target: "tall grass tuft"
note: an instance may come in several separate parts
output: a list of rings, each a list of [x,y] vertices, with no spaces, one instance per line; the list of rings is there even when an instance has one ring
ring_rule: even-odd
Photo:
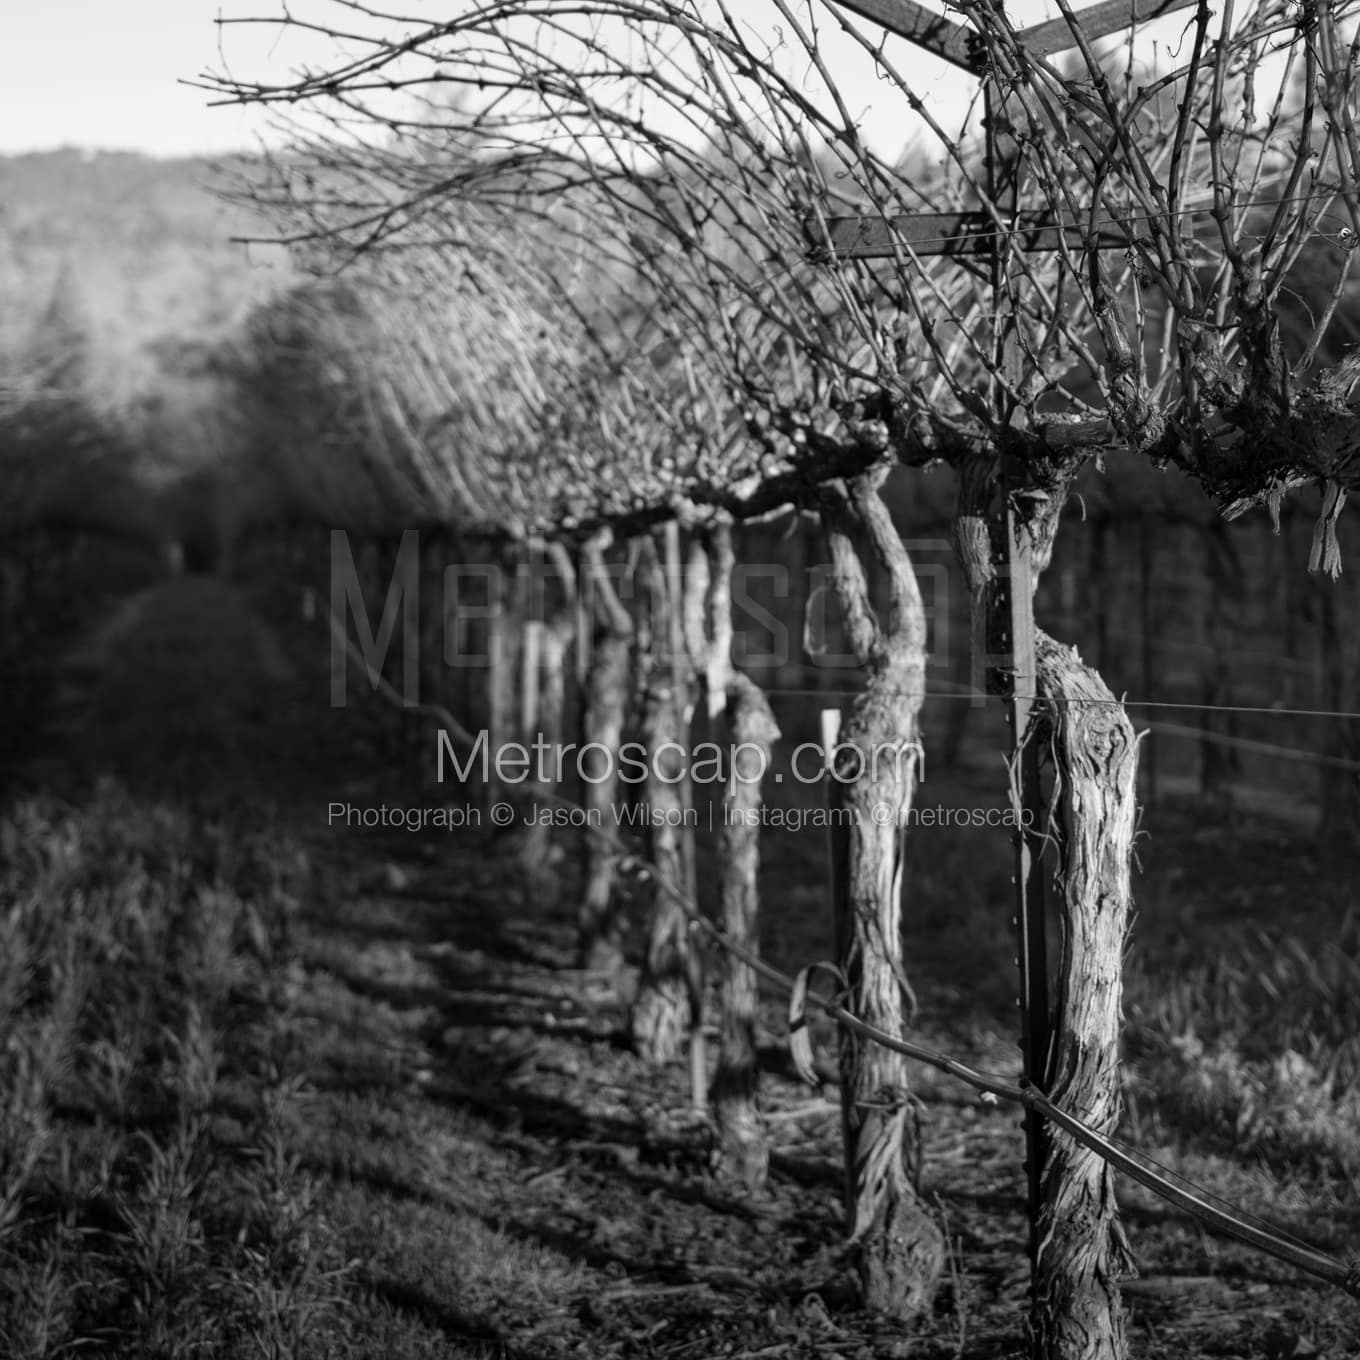
[[[288,964],[289,921],[309,873],[305,854],[273,832],[196,822],[168,807],[132,803],[115,784],[103,784],[83,807],[39,797],[18,803],[0,819],[0,1354],[15,1360],[94,1350],[113,1356],[317,1356],[345,1354],[345,1274],[318,1219],[312,1187],[288,1149],[281,1109],[295,1089],[279,1071],[271,1018]],[[261,1099],[257,1093],[262,1072],[275,1084]]]
[[[1131,1061],[1128,1088],[1130,1118],[1141,1142],[1175,1129],[1187,1136],[1208,1137],[1224,1150],[1286,1166],[1337,1175],[1355,1185],[1360,1178],[1360,919],[1353,911],[1343,917],[1329,938],[1307,938],[1295,933],[1230,930],[1212,958],[1146,964],[1137,953],[1131,958],[1127,981]]]

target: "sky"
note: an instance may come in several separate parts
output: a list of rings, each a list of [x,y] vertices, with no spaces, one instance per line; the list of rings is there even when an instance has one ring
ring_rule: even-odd
[[[264,123],[258,112],[208,107],[209,94],[176,83],[209,68],[237,67],[242,75],[285,70],[289,60],[321,60],[329,49],[325,43],[302,44],[295,36],[285,45],[265,29],[229,28],[219,37],[216,16],[277,13],[278,0],[46,0],[10,0],[5,7],[0,53],[0,154],[74,146],[99,149],[138,150],[159,155],[217,153],[254,146]]]
[[[0,36],[0,155],[62,147],[138,151],[165,156],[249,150],[281,141],[262,110],[210,105],[212,94],[180,83],[208,70],[269,82],[283,82],[293,70],[328,66],[337,51],[331,38],[270,25],[214,22],[280,14],[281,0],[8,0]],[[871,144],[892,157],[902,148],[906,120],[900,98],[876,78],[871,59],[831,23],[821,23],[825,58],[854,107],[853,114]],[[914,88],[946,123],[960,118],[976,88],[974,78],[894,39],[887,48],[895,63],[910,74]],[[773,25],[778,20],[770,0],[728,0],[737,17],[753,26]],[[1022,27],[1054,16],[1054,0],[1009,0],[1008,13]],[[294,14],[332,19],[345,12],[323,0],[288,0]],[[418,16],[445,13],[460,0],[408,0],[402,8]],[[1161,21],[1168,38],[1179,41],[1184,15]],[[871,21],[859,20],[865,33],[882,34]],[[942,0],[925,0],[928,6],[940,11]]]
[[[270,25],[214,22],[280,14],[281,0],[7,0],[0,36],[0,154],[73,146],[93,149],[132,150],[166,156],[248,150],[281,140],[261,110],[210,106],[211,94],[179,83],[210,70],[263,81],[283,82],[294,69],[329,65],[337,50],[331,38]],[[824,55],[869,142],[892,157],[900,151],[909,119],[898,95],[876,78],[871,58],[824,17],[819,27]],[[896,64],[910,75],[914,88],[946,123],[960,119],[977,87],[974,78],[894,39],[886,49]],[[737,18],[762,31],[773,29],[778,17],[770,0],[727,0]],[[1009,0],[1008,13],[1022,27],[1054,16],[1054,0]],[[298,16],[358,22],[327,0],[287,0]],[[447,14],[460,0],[408,0],[400,8],[417,16]],[[1183,25],[1183,15],[1161,21],[1173,38]],[[865,33],[882,34],[870,20],[857,21]],[[942,10],[942,0],[924,0],[931,9]]]
[[[280,0],[46,0],[8,0],[0,45],[0,155],[70,146],[93,149],[134,150],[165,156],[228,152],[273,141],[261,111],[209,106],[210,94],[177,83],[207,69],[226,70],[241,78],[279,78],[300,65],[322,66],[335,49],[328,39],[260,26],[230,25],[219,30],[214,19],[278,14]],[[851,73],[844,88],[867,91],[863,111],[871,137],[876,127],[889,137],[901,121],[901,109],[876,108],[871,95],[875,83],[867,59],[835,34],[836,57]],[[936,99],[965,98],[970,77],[921,55],[922,74]],[[761,13],[765,0],[736,0],[737,12]],[[409,7],[418,13],[427,6],[416,0]]]

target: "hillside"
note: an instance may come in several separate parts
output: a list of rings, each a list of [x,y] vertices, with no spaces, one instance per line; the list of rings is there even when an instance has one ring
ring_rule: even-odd
[[[133,153],[88,153],[66,150],[0,159],[0,353],[14,355],[42,328],[57,325],[86,338],[88,387],[118,409],[166,398],[164,379],[193,377],[204,347],[226,338],[251,306],[278,289],[290,273],[284,252],[232,243],[231,236],[260,228],[246,213],[221,201],[211,190],[246,163],[199,160],[159,160]]]

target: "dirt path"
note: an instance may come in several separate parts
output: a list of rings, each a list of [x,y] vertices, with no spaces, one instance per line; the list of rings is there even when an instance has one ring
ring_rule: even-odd
[[[514,1355],[953,1354],[960,1324],[977,1327],[969,1353],[1004,1355],[1025,1283],[1010,1244],[1020,1231],[1019,1204],[1008,1188],[986,1213],[961,1200],[951,1209],[951,1229],[971,1255],[969,1278],[944,1291],[939,1319],[942,1340],[928,1345],[855,1310],[840,1246],[838,1110],[833,1100],[796,1082],[777,1043],[767,1047],[766,1103],[776,1144],[769,1193],[749,1200],[710,1176],[711,1131],[690,1109],[680,1067],[648,1071],[625,1049],[624,1011],[598,980],[569,968],[570,936],[565,919],[525,915],[507,887],[508,867],[465,847],[440,847],[437,864],[408,843],[345,846],[331,894],[303,949],[309,980],[300,1010],[311,1028],[317,1093],[306,1156],[333,1180],[331,1219],[362,1256],[370,1286],[422,1326],[435,1326],[450,1338],[498,1338]],[[927,1144],[938,1175],[967,1166],[975,1182],[1003,1183],[1020,1150],[1014,1118],[938,1090],[928,1099],[952,1102],[948,1128],[932,1129]],[[983,1237],[996,1213],[1011,1221],[1001,1239]]]
[[[433,1329],[471,1354],[631,1356],[1020,1356],[1026,1281],[1018,1119],[927,1070],[918,1083],[928,1192],[937,1197],[954,1249],[953,1274],[930,1324],[912,1336],[856,1309],[840,1246],[838,1117],[833,1086],[814,1092],[793,1079],[776,1037],[782,1030],[778,1000],[769,999],[764,1101],[776,1145],[769,1193],[748,1201],[710,1176],[711,1131],[688,1107],[682,1069],[647,1070],[626,1050],[623,1009],[594,979],[571,969],[567,914],[521,900],[508,864],[467,841],[330,839],[330,887],[308,928],[304,1001],[316,1095],[301,1135],[310,1165],[327,1178],[328,1212],[370,1285],[414,1335]],[[1270,1261],[1211,1240],[1135,1187],[1120,1190],[1144,1278],[1129,1289],[1136,1354],[1233,1357],[1312,1353],[1263,1349],[1269,1337],[1309,1337],[1331,1356],[1351,1355],[1353,1313],[1344,1297],[1310,1287]],[[956,1057],[996,1065],[996,1035],[959,1049],[960,1022],[928,1016],[919,1038],[955,1044]]]

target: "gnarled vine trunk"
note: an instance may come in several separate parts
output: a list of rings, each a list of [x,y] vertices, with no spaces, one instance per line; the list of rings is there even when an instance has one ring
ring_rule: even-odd
[[[734,558],[730,525],[720,523],[692,543],[685,597],[685,630],[689,656],[704,685],[711,717],[723,716],[731,760],[721,833],[721,914],[724,937],[749,955],[759,954],[759,867],[763,777],[780,733],[764,692],[747,676],[733,671],[732,579]],[[718,1173],[754,1190],[765,1183],[770,1155],[767,1130],[759,1108],[756,1038],[758,991],[755,969],[731,953],[724,953],[720,983],[720,1048],[712,1095],[719,1140],[716,1162]]]
[[[759,907],[760,817],[763,804],[761,772],[767,767],[780,732],[763,691],[747,677],[736,673],[728,682],[726,708],[729,736],[736,752],[729,795],[724,807],[721,901],[723,934],[753,955],[759,952]],[[753,967],[732,955],[726,955],[720,987],[721,1035],[718,1063],[712,1093],[720,1141],[719,1170],[754,1190],[765,1183],[769,1162],[769,1140],[759,1107],[756,1026],[758,1015],[757,977]]]
[[[678,791],[684,764],[681,748],[681,717],[668,667],[654,675],[646,700],[643,729],[648,756],[647,807],[649,819],[649,859],[660,881],[654,892],[646,953],[629,1020],[635,1052],[648,1061],[661,1065],[679,1054],[690,1017],[688,981],[688,919],[674,893],[684,893],[685,877],[683,835],[685,807]]]
[[[618,763],[630,686],[630,654],[633,632],[632,621],[610,580],[604,558],[608,537],[600,534],[583,546],[580,577],[594,625],[584,685],[582,772],[584,780],[582,799],[590,827],[599,827],[599,834],[589,830],[584,842],[583,887],[577,913],[578,931],[577,949],[579,965],[617,977],[623,965],[622,940],[625,924],[616,890],[618,851],[612,828],[620,787]]]
[[[1127,715],[1102,679],[1071,649],[1040,633],[1037,650],[1039,709],[1031,740],[1043,740],[1055,763],[1056,833],[1063,923],[1062,986],[1056,1014],[1056,1051],[1050,1097],[1059,1106],[1107,1137],[1114,1135],[1119,1113],[1119,1046],[1124,948],[1131,906],[1130,862],[1136,817],[1137,740]],[[1060,1129],[1048,1129],[1035,1286],[1036,1354],[1046,1360],[1123,1360],[1126,1340],[1118,1277],[1132,1265],[1119,1222],[1110,1166]]]
[[[558,754],[563,749],[566,687],[566,657],[576,632],[576,576],[569,557],[559,543],[547,548],[559,577],[559,589],[549,606],[547,582],[531,576],[527,590],[530,619],[526,622],[521,646],[524,706],[521,727],[526,744],[537,738],[545,754],[532,757],[529,790],[532,803],[546,807],[551,799],[568,792],[556,786]],[[561,852],[553,843],[549,821],[535,819],[518,840],[518,868],[530,899],[543,908],[558,901],[560,883],[556,865]],[[539,565],[543,548],[536,543],[528,565],[532,574]],[[532,616],[542,613],[542,621]]]
[[[877,489],[879,477],[867,475],[829,491],[824,513],[836,590],[850,643],[866,670],[866,682],[843,727],[833,766],[836,806],[845,816],[843,881],[838,885],[836,907],[836,958],[845,978],[847,1008],[861,1019],[892,1034],[905,1033],[913,996],[904,971],[901,931],[903,829],[918,778],[919,712],[924,698],[927,624],[912,564]],[[919,1192],[920,1151],[904,1056],[841,1032],[839,1054],[849,1229],[856,1248],[864,1305],[909,1321],[930,1309],[944,1267],[944,1237]],[[863,540],[888,574],[892,599],[881,622],[874,613],[856,539]]]
[[[1056,764],[1052,786],[1056,889],[1063,915],[1063,941],[1048,1093],[1055,1103],[1105,1135],[1113,1133],[1119,1110],[1119,1048],[1123,954],[1131,904],[1130,864],[1136,805],[1137,742],[1125,711],[1096,671],[1084,665],[1075,651],[1036,633],[1036,708],[1025,741],[1038,742]],[[1035,1355],[1047,1360],[1121,1360],[1128,1353],[1117,1276],[1130,1265],[1108,1166],[1057,1129],[1044,1128],[1031,1312]],[[979,607],[993,600],[1006,537],[1000,462],[984,452],[962,465],[955,528],[956,547],[974,601]],[[1028,509],[1020,531],[1030,535],[1034,584],[1050,560],[1058,519],[1080,460],[1043,464],[1037,457],[1025,467],[1031,481],[1015,499]]]

